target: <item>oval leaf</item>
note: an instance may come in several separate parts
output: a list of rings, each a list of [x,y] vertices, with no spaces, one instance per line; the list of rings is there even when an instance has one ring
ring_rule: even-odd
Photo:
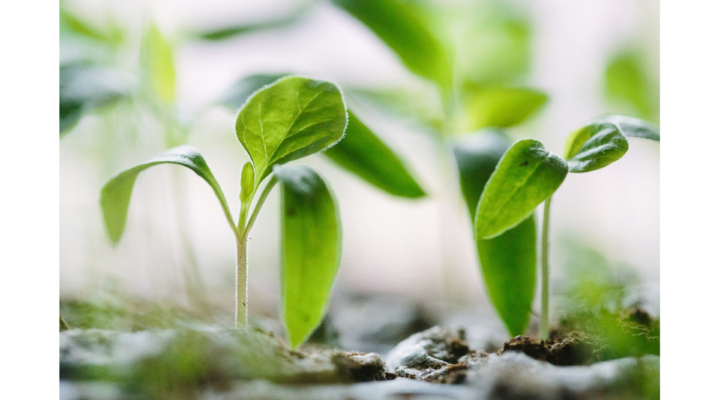
[[[475,238],[481,270],[489,298],[512,336],[523,334],[530,320],[530,312],[535,292],[536,256],[536,242],[535,219],[531,216],[517,226],[492,239]],[[500,130],[485,130],[464,138],[454,146],[454,152],[459,172],[461,186],[471,219],[473,220],[482,191],[503,155],[512,143],[509,137]]]
[[[174,148],[148,161],[121,172],[109,180],[101,190],[100,202],[107,231],[113,244],[117,244],[121,239],[126,224],[128,209],[134,184],[139,173],[153,166],[163,164],[175,164],[189,168],[209,184],[219,201],[227,219],[235,231],[234,224],[224,194],[201,154],[194,147],[186,145]]]
[[[442,87],[449,87],[452,83],[452,72],[447,55],[441,44],[425,25],[416,12],[408,2],[395,0],[332,0],[335,4],[349,13],[359,20],[371,30],[393,50],[411,71],[425,78],[435,81]]]
[[[620,159],[627,151],[629,147],[628,141],[615,124],[607,123],[593,123],[575,131],[566,139],[565,157],[568,161],[569,172],[580,173],[593,171],[604,167]]]
[[[570,172],[579,173],[588,172],[602,168],[620,159],[627,151],[629,147],[627,137],[636,137],[659,141],[659,130],[650,123],[636,118],[619,115],[607,115],[599,118],[594,122],[571,133],[566,140],[564,154],[564,158],[567,159]]]
[[[471,131],[487,127],[508,127],[516,125],[524,121],[536,113],[547,102],[548,97],[545,93],[527,88],[496,87],[492,88],[480,89],[469,95],[465,105],[466,119],[463,129]]]
[[[486,186],[478,205],[478,210],[476,214],[475,227],[477,238],[490,239],[517,225],[531,215],[536,207],[555,192],[563,181],[568,171],[567,163],[561,158],[547,151],[540,141],[530,139],[525,139],[517,142],[506,152]]]
[[[339,213],[332,195],[325,183],[319,175],[306,166],[275,167],[281,190],[281,248],[282,266],[281,311],[291,346],[295,349],[308,338],[321,322],[330,296],[333,283],[340,263],[341,245],[341,231]]]
[[[288,162],[323,150],[336,143],[342,138],[347,122],[347,112],[340,90],[332,83],[300,77],[288,77],[279,80],[254,94],[242,108],[236,120],[236,133],[239,140],[248,153],[255,167],[256,173],[256,187],[271,171],[273,165]]]
[[[324,154],[337,164],[358,176],[367,182],[393,195],[409,198],[423,198],[426,194],[413,177],[400,158],[350,111],[346,134],[342,141],[326,151]]]

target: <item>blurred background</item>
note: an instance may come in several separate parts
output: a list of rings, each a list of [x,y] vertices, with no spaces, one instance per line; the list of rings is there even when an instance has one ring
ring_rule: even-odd
[[[61,88],[79,84],[94,102],[61,104],[60,179],[60,297],[85,299],[110,293],[184,305],[193,304],[192,293],[201,290],[231,318],[235,281],[234,239],[211,190],[189,170],[163,165],[140,175],[136,184],[123,240],[113,249],[105,233],[98,202],[100,189],[112,174],[185,142],[199,148],[223,188],[232,210],[238,210],[239,172],[248,158],[234,134],[236,109],[221,104],[237,81],[252,74],[294,73],[337,82],[364,122],[403,159],[429,196],[414,201],[391,196],[343,170],[319,154],[300,161],[316,168],[327,180],[338,198],[343,228],[343,256],[335,293],[399,294],[430,304],[449,303],[491,312],[479,271],[469,216],[462,199],[454,164],[438,136],[462,136],[464,127],[478,128],[491,122],[459,121],[454,131],[437,133],[443,110],[435,84],[407,70],[402,61],[372,30],[330,1],[129,0],[65,0],[61,2]],[[548,96],[545,102],[519,123],[505,123],[512,139],[531,137],[542,141],[552,152],[561,153],[566,135],[600,114],[616,111],[658,122],[659,1],[655,0],[405,1],[453,56],[456,87],[501,86],[531,88]],[[630,140],[631,151],[611,167],[583,175],[570,174],[553,199],[552,291],[557,294],[591,276],[595,282],[629,282],[636,295],[656,298],[659,275],[659,146],[652,141]],[[276,316],[279,296],[279,204],[276,190],[264,207],[250,237],[250,314]]]

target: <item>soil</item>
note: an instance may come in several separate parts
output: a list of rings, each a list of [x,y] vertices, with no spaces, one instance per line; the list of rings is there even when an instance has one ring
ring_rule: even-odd
[[[657,398],[659,367],[659,356],[659,321],[638,307],[618,311],[586,310],[570,314],[561,320],[547,341],[519,335],[498,347],[489,347],[474,334],[470,342],[465,330],[454,326],[435,326],[405,337],[387,353],[348,351],[337,349],[347,340],[370,347],[385,348],[394,337],[422,326],[423,313],[417,312],[400,320],[396,317],[412,307],[399,301],[385,319],[382,309],[358,300],[357,308],[369,312],[357,312],[356,331],[349,335],[334,326],[331,316],[324,324],[325,336],[292,351],[279,334],[256,328],[240,331],[197,320],[177,319],[162,310],[144,314],[77,304],[61,305],[66,320],[60,319],[60,367],[61,389],[68,399],[97,398],[208,398],[325,399],[348,398],[359,399],[406,398],[507,399],[523,398],[534,399]],[[375,332],[382,332],[380,344],[369,343]],[[86,329],[90,325],[106,329]]]

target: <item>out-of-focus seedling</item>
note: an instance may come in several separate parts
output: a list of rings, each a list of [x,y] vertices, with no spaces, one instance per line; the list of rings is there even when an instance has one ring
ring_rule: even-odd
[[[526,139],[515,142],[505,153],[487,182],[480,198],[475,215],[475,234],[479,249],[484,242],[494,240],[518,229],[531,219],[535,208],[544,201],[544,211],[541,246],[541,312],[540,337],[547,338],[549,334],[549,220],[552,195],[563,182],[568,172],[583,173],[600,169],[620,159],[629,149],[628,137],[637,137],[660,141],[659,132],[656,127],[640,119],[618,115],[605,115],[570,134],[566,141],[563,158],[551,153],[538,140]],[[524,282],[530,280],[530,271],[514,270],[511,280]],[[513,288],[507,285],[499,289],[506,291],[503,296],[515,296]]]
[[[132,189],[139,173],[155,165],[174,164],[189,168],[209,184],[219,201],[227,221],[236,239],[237,259],[236,300],[236,326],[247,325],[247,307],[248,269],[247,248],[248,236],[267,197],[275,185],[279,183],[281,190],[281,221],[282,297],[281,308],[290,344],[295,348],[306,340],[322,319],[340,261],[341,229],[337,205],[327,185],[317,173],[305,166],[282,166],[286,163],[326,149],[338,142],[343,137],[348,120],[346,106],[340,90],[333,83],[292,76],[278,80],[253,94],[238,113],[236,124],[236,136],[252,160],[244,165],[241,173],[240,206],[239,219],[234,219],[221,189],[201,154],[194,148],[186,145],[174,148],[155,158],[119,173],[102,188],[100,201],[108,233],[112,242],[118,243],[124,231]],[[263,181],[267,181],[261,192],[260,187]]]

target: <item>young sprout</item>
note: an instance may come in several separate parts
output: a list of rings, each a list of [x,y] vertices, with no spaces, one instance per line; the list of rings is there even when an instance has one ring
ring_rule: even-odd
[[[268,195],[277,184],[281,189],[281,310],[290,343],[294,349],[306,340],[322,319],[340,261],[341,231],[338,209],[329,188],[318,174],[306,166],[283,166],[288,162],[325,150],[342,139],[348,120],[346,106],[340,90],[333,83],[293,76],[279,80],[253,94],[238,113],[235,134],[250,158],[241,171],[239,218],[234,219],[221,189],[201,154],[191,146],[176,147],[149,161],[126,170],[113,177],[102,189],[100,201],[108,233],[113,244],[118,244],[124,231],[132,189],[139,173],[155,165],[174,164],[189,168],[209,184],[218,199],[228,224],[235,238],[237,262],[235,318],[237,326],[245,326],[247,322],[248,259],[247,254],[248,236]]]
[[[637,137],[659,141],[659,132],[656,127],[640,119],[618,115],[605,115],[570,134],[566,141],[564,153],[562,158],[546,150],[541,142],[531,139],[525,139],[515,142],[505,153],[487,182],[480,198],[475,217],[475,233],[478,244],[501,237],[523,225],[525,221],[532,218],[535,208],[544,201],[541,249],[541,313],[540,338],[548,339],[549,333],[549,237],[550,207],[553,193],[559,188],[568,173],[584,173],[602,168],[620,159],[629,149],[628,137]],[[512,279],[523,281],[527,280],[525,276],[517,275]],[[504,296],[513,296],[511,292]]]

